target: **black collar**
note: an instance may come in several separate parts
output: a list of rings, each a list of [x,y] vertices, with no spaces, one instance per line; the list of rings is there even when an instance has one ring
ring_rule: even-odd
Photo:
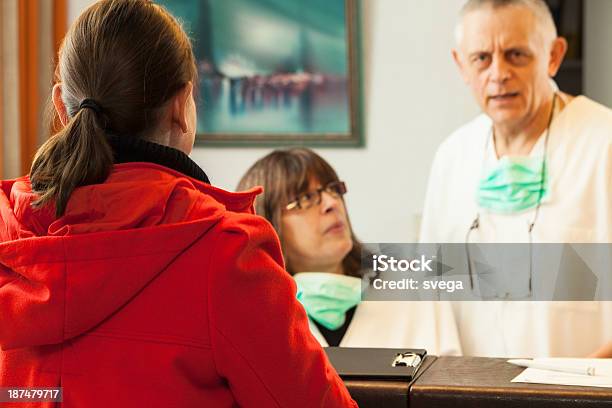
[[[134,137],[112,135],[108,135],[107,139],[113,151],[114,163],[145,162],[150,162],[169,168],[206,183],[210,184],[209,178],[201,168],[182,151],[166,146]]]

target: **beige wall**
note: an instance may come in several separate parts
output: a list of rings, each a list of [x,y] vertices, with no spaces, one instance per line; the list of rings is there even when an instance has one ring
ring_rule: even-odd
[[[585,36],[584,51],[585,55],[584,66],[584,74],[585,94],[603,104],[612,107],[612,0],[586,0],[585,7]]]
[[[1,70],[3,87],[2,92],[3,103],[2,117],[4,143],[3,156],[0,161],[3,168],[3,178],[11,178],[19,176],[20,170],[19,129],[19,106],[18,83],[19,76],[18,67],[18,37],[17,16],[18,0],[0,0],[2,23],[0,27],[2,31],[2,43],[3,69]]]

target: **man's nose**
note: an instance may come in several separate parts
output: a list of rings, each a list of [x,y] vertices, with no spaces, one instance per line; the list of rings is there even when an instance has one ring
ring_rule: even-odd
[[[510,77],[510,66],[501,55],[494,55],[490,68],[491,78],[492,81],[498,83],[503,83],[507,81]]]

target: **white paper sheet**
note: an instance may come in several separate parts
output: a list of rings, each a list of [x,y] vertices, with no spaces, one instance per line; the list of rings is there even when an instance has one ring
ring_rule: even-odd
[[[547,384],[560,385],[568,385],[594,387],[601,387],[612,388],[612,377],[604,376],[592,376],[531,368],[527,368],[510,382]],[[612,369],[612,359],[588,359],[566,358],[538,358],[533,360],[534,362],[545,363],[552,363],[556,365],[562,365],[570,367],[597,367]]]

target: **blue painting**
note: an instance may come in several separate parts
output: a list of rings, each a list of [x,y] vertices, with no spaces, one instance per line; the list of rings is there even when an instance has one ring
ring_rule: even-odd
[[[269,144],[342,144],[359,145],[360,139],[358,122],[359,93],[355,38],[356,11],[353,1],[343,0],[158,0],[161,4],[180,20],[193,41],[199,75],[197,94],[198,108],[198,140],[258,145],[262,142]]]

